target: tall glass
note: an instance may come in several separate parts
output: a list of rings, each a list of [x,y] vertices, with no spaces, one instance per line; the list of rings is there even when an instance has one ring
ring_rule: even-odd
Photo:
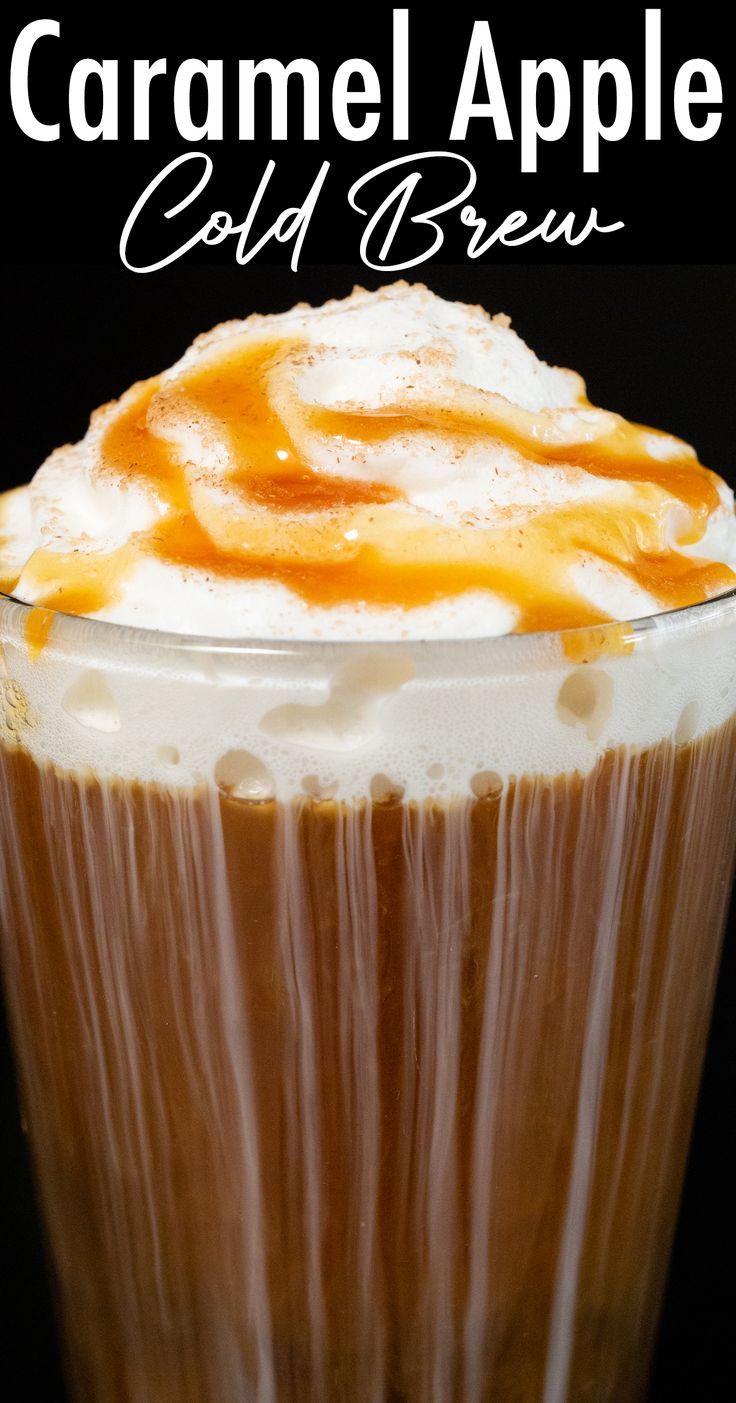
[[[120,1403],[630,1403],[642,1397],[693,1114],[736,841],[736,594],[627,627],[465,642],[287,645],[190,639],[45,614],[4,598],[0,605],[2,919],[7,997],[75,1400]]]

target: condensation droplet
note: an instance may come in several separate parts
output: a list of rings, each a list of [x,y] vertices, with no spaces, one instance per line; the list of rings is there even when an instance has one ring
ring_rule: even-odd
[[[383,806],[400,803],[403,798],[405,790],[404,785],[394,781],[384,773],[377,773],[371,779],[369,789],[371,799],[374,804]]]
[[[82,673],[67,691],[62,700],[62,707],[76,722],[86,728],[105,733],[115,733],[121,729],[121,716],[104,674],[100,670],[92,669]]]
[[[302,778],[301,785],[303,792],[311,798],[317,801],[327,801],[334,798],[338,790],[338,780],[324,782],[315,774],[308,774]]]
[[[164,765],[173,767],[178,765],[180,760],[180,753],[176,746],[168,745],[163,745],[158,748],[158,758]]]
[[[495,798],[499,797],[503,789],[503,780],[497,772],[489,770],[481,770],[472,776],[470,782],[470,788],[475,797],[482,800]]]
[[[263,803],[273,799],[275,790],[272,776],[267,768],[259,758],[245,750],[235,749],[226,752],[217,760],[214,771],[215,782],[220,790],[229,798],[244,802]]]
[[[557,702],[558,715],[565,724],[573,726],[578,725],[583,727],[591,741],[598,740],[611,713],[614,689],[613,679],[605,671],[589,667],[581,667],[569,674],[560,687]]]
[[[24,732],[37,723],[21,685],[12,679],[3,679],[0,683],[0,733],[5,740],[17,743],[22,739]]]
[[[676,746],[685,745],[692,741],[697,731],[700,715],[700,706],[698,702],[693,700],[685,705],[681,713],[675,731],[674,738]]]
[[[427,767],[427,775],[430,779],[434,779],[438,780],[443,778],[445,771],[445,766],[438,762],[434,762]]]

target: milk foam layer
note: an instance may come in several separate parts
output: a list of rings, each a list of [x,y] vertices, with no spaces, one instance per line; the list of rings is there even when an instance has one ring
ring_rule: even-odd
[[[736,598],[730,596],[656,621],[619,648],[615,628],[610,648],[571,660],[553,634],[453,642],[276,646],[244,651],[224,643],[219,650],[177,643],[175,639],[83,620],[56,618],[43,650],[35,657],[24,639],[28,608],[0,599],[0,741],[21,744],[38,759],[72,772],[157,783],[179,789],[215,784],[240,800],[330,797],[346,802],[391,794],[410,800],[484,797],[516,776],[588,773],[608,750],[620,746],[649,747],[662,741],[682,745],[703,736],[736,714]]]
[[[344,301],[225,324],[197,341],[175,367],[95,413],[83,442],[52,453],[30,484],[5,497],[0,522],[0,575],[6,588],[25,601],[115,622],[223,637],[380,640],[478,637],[642,616],[719,594],[736,580],[736,520],[732,492],[678,440],[633,426],[588,404],[579,376],[540,362],[501,316],[491,319],[479,308],[446,302],[422,288],[396,284],[377,293],[356,292]]]

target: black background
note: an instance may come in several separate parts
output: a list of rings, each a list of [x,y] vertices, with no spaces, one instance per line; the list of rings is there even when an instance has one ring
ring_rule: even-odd
[[[335,139],[329,113],[329,82],[339,61],[357,55],[373,61],[389,89],[390,6],[352,7],[340,17],[309,4],[297,16],[275,6],[256,23],[251,5],[185,19],[181,14],[69,6],[12,6],[3,19],[7,52],[25,21],[48,14],[62,21],[62,41],[44,40],[32,87],[40,118],[64,121],[65,80],[78,57],[120,57],[121,141],[32,143],[14,127],[3,80],[6,126],[2,168],[7,208],[2,226],[4,335],[9,357],[4,380],[2,486],[26,481],[52,446],[83,434],[90,409],[176,358],[195,334],[222,319],[347,293],[355,282],[374,287],[383,279],[356,263],[362,223],[347,207],[346,188],[360,173],[409,150],[450,149],[449,128],[473,18],[490,18],[515,130],[518,126],[518,59],[556,56],[569,63],[574,103],[580,99],[581,57],[626,59],[635,81],[635,123],[626,141],[603,147],[600,175],[582,175],[579,124],[558,145],[540,145],[539,175],[520,175],[518,143],[497,143],[479,122],[463,150],[478,167],[478,188],[472,200],[492,224],[519,206],[538,219],[551,207],[625,220],[626,230],[570,248],[538,242],[468,263],[458,224],[448,228],[442,259],[411,271],[440,293],[510,313],[517,329],[545,359],[575,367],[586,376],[591,400],[694,441],[701,459],[736,485],[734,358],[736,287],[729,208],[733,183],[732,77],[729,7],[664,5],[663,141],[644,144],[641,87],[644,5],[501,7],[452,4],[444,12],[412,5],[412,132],[409,144],[391,148],[389,103],[375,139],[354,145]],[[216,169],[209,199],[242,218],[269,156],[279,162],[268,216],[302,199],[323,158],[333,162],[328,184],[308,235],[299,274],[288,271],[289,250],[276,249],[242,269],[229,248],[203,250],[165,272],[143,277],[125,272],[118,260],[119,231],[135,199],[154,174],[184,148],[171,120],[171,84],[162,82],[149,144],[130,140],[130,58],[221,58],[231,79],[237,57],[315,57],[325,76],[321,143],[301,143],[298,124],[288,143],[226,141],[209,147]],[[720,1271],[728,1230],[735,1163],[731,1143],[733,941],[721,980],[652,1386],[651,1403],[719,1403],[735,1394],[730,1303]],[[13,1286],[0,1320],[3,1370],[24,1381],[12,1398],[58,1403],[63,1395],[25,1142],[21,1133],[9,1052],[4,1046],[0,1082],[0,1163],[4,1168],[0,1226],[4,1280]],[[699,55],[719,64],[726,103],[721,131],[711,143],[689,143],[677,134],[671,114],[672,79],[680,62]]]

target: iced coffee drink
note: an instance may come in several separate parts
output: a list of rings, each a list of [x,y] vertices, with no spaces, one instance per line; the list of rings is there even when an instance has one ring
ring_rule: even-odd
[[[400,284],[323,306],[228,323],[196,341],[178,364],[94,413],[86,438],[53,454],[30,483],[0,501],[0,841],[4,979],[73,1395],[81,1403],[627,1403],[642,1399],[691,1125],[736,844],[736,522],[732,492],[683,442],[592,406],[577,375],[539,362],[503,318]]]

